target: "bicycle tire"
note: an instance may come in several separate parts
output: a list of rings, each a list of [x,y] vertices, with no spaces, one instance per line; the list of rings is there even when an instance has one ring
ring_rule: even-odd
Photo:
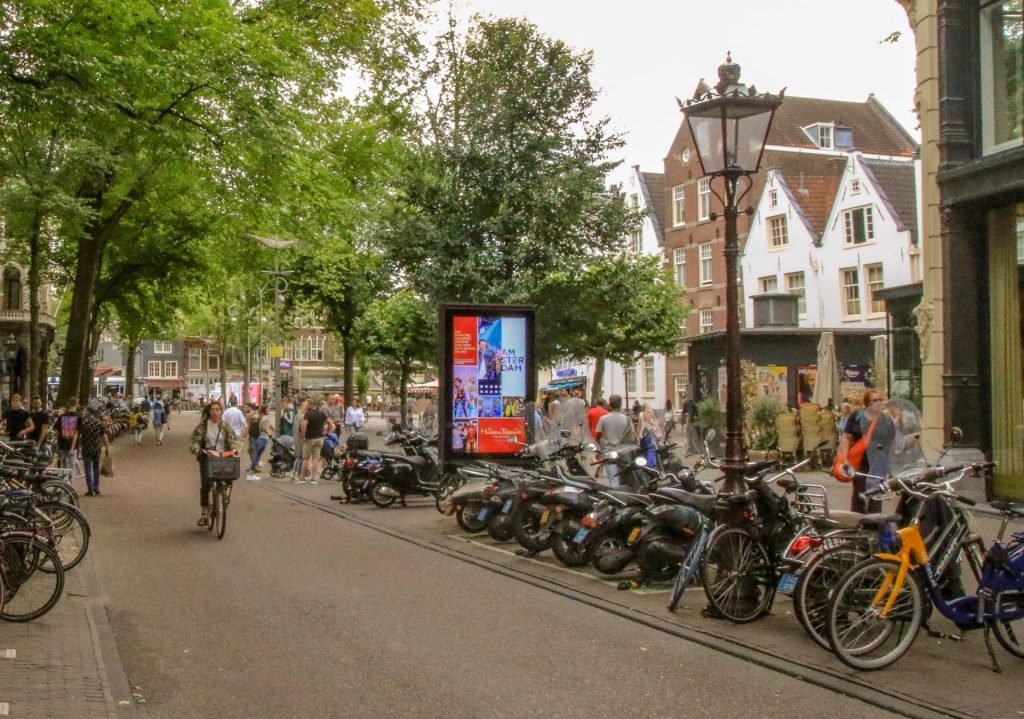
[[[889,596],[888,591],[881,602],[874,602],[884,583],[891,580],[899,568],[897,563],[887,560],[870,558],[857,564],[845,574],[833,592],[828,611],[827,634],[832,652],[846,665],[859,670],[876,670],[890,665],[899,659],[912,645],[921,624],[926,595],[916,575],[908,574],[888,617],[882,618],[879,611]]]
[[[51,520],[51,530],[53,534],[54,547],[60,556],[62,568],[66,571],[72,569],[80,563],[88,551],[91,535],[91,528],[84,515],[76,507],[60,502],[42,502],[36,508],[45,513]]]
[[[5,599],[0,615],[0,619],[17,623],[29,621],[44,615],[54,607],[61,597],[64,585],[64,573],[58,554],[44,541],[31,534],[8,534],[0,538],[0,572],[5,589]]]
[[[1024,599],[1018,591],[1011,593],[1002,593],[996,597],[995,606],[996,618],[993,622],[992,627],[997,640],[1006,651],[1019,658],[1024,659]],[[1010,606],[1005,606],[1003,602],[1011,602]]]
[[[80,506],[78,493],[72,486],[61,480],[47,480],[39,485],[37,492],[46,497],[47,501],[57,501],[72,505],[76,508]]]
[[[762,543],[754,539],[747,530],[741,527],[721,527],[713,532],[708,541],[701,564],[701,578],[706,596],[713,610],[733,623],[745,623],[755,620],[769,611],[775,595],[775,571],[768,551]]]
[[[854,546],[840,546],[835,548],[819,552],[806,563],[793,591],[794,611],[801,625],[813,641],[824,649],[831,651],[827,635],[827,623],[828,609],[832,591],[847,571],[861,561],[871,556],[868,550],[860,551]]]
[[[223,538],[226,530],[227,504],[225,500],[226,496],[226,491],[223,482],[218,482],[214,484],[213,502],[215,509],[213,519],[211,526],[216,526],[216,535],[219,540]]]
[[[680,567],[675,579],[668,607],[669,612],[674,612],[682,598],[687,587],[698,573],[710,533],[698,533],[691,545],[689,550]]]

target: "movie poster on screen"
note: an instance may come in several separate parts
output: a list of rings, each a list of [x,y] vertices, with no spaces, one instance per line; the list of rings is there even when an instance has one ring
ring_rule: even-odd
[[[811,403],[816,382],[817,366],[799,366],[797,369],[798,387],[797,398],[800,405]]]

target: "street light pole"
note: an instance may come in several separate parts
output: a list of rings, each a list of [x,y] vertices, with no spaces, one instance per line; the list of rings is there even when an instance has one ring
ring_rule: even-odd
[[[713,91],[705,86],[699,89],[694,98],[680,105],[694,139],[704,174],[712,178],[721,177],[724,182],[724,197],[714,193],[722,204],[725,224],[726,296],[727,323],[726,328],[726,455],[722,465],[725,476],[725,492],[741,492],[745,490],[744,476],[747,470],[743,433],[743,405],[741,371],[741,344],[739,320],[739,288],[738,267],[740,252],[738,233],[739,203],[754,185],[749,177],[758,171],[774,113],[783,100],[784,90],[777,95],[761,93],[740,83],[740,66],[732,62],[731,53],[718,69],[719,82]],[[738,195],[741,177],[747,178],[747,188]],[[716,213],[711,213],[711,219],[717,219]],[[752,215],[752,208],[743,211]]]

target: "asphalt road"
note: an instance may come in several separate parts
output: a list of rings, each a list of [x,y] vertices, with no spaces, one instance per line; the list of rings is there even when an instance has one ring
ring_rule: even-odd
[[[360,717],[603,716],[856,717],[891,716],[891,712],[847,696],[849,687],[795,678],[814,674],[818,656],[792,666],[744,656],[742,640],[729,639],[740,628],[716,624],[692,641],[650,611],[662,598],[619,596],[605,584],[459,536],[453,521],[434,513],[431,500],[417,500],[412,508],[341,507],[329,500],[337,485],[294,485],[269,480],[236,482],[224,541],[195,526],[198,515],[198,475],[185,443],[196,416],[173,416],[172,430],[158,448],[149,432],[142,448],[119,439],[115,453],[117,477],[104,480],[101,497],[81,499],[94,527],[92,555],[125,670],[146,717]],[[698,597],[688,595],[682,618],[695,621]],[[772,641],[800,642],[784,633]],[[806,644],[796,654],[812,655],[815,650]]]

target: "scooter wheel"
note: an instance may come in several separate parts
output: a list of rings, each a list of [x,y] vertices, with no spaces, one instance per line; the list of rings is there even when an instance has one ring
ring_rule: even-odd
[[[387,495],[384,491],[392,489],[390,485],[386,482],[375,482],[370,492],[370,498],[374,505],[381,508],[386,508],[390,506],[396,501],[397,497]]]

